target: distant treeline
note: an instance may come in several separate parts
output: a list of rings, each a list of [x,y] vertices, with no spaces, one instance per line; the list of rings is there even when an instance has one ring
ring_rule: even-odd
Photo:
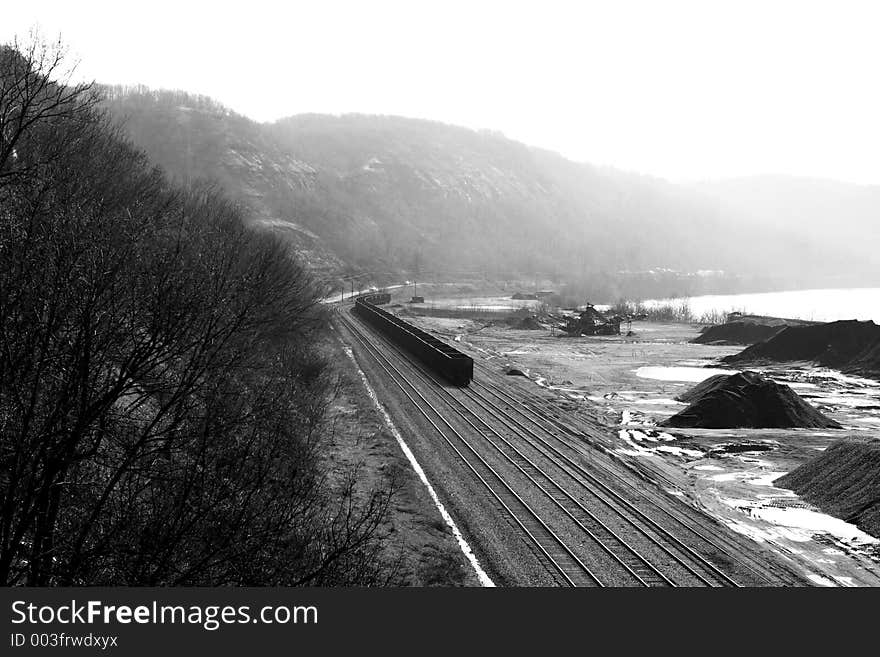
[[[174,186],[107,118],[94,87],[63,85],[64,51],[57,45],[33,44],[0,49],[0,582],[10,585],[367,585],[387,582],[394,572],[379,558],[390,490],[358,491],[353,474],[328,478],[321,451],[335,379],[315,340],[324,318],[315,301],[319,290],[283,240],[245,227],[243,210],[207,185]]]

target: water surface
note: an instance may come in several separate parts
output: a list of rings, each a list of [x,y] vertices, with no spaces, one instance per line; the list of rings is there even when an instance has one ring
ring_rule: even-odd
[[[692,313],[697,317],[709,312],[721,312],[742,311],[754,314],[819,321],[833,321],[847,319],[872,320],[880,324],[880,288],[839,288],[835,289],[816,289],[780,292],[727,295],[710,295],[691,297],[687,299]],[[652,305],[681,302],[681,299],[646,300],[645,305]]]

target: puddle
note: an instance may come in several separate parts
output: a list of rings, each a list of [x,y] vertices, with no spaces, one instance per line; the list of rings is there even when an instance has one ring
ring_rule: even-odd
[[[676,381],[694,383],[702,382],[712,376],[720,374],[732,375],[737,373],[741,370],[727,369],[718,369],[698,367],[668,366],[643,366],[636,370],[636,376],[643,378],[666,381]]]

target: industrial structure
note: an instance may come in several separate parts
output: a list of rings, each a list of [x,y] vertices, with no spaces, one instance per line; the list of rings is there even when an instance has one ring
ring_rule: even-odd
[[[564,331],[571,336],[592,335],[619,335],[622,318],[616,316],[609,318],[600,312],[591,304],[587,304],[585,309],[576,316],[568,318]]]

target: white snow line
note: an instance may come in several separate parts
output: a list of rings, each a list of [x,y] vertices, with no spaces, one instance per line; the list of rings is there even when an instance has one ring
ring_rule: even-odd
[[[372,387],[354,357],[352,350],[348,347],[343,347],[346,353],[356,368],[365,387],[375,406],[383,416],[386,425],[393,435],[415,471],[428,491],[434,503],[444,520],[451,530],[461,550],[471,565],[481,585],[485,587],[495,587],[494,583],[481,566],[475,554],[463,536],[452,517],[445,508],[412,451],[406,443],[396,427],[387,411],[381,403]]]

